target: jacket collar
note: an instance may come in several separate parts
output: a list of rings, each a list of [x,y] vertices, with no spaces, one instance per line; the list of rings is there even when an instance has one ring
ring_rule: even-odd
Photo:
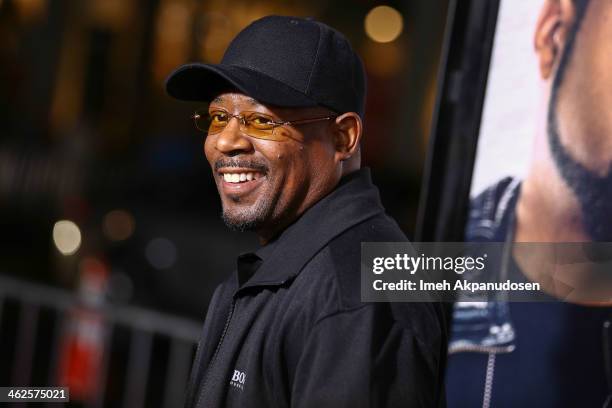
[[[262,260],[256,271],[250,279],[240,287],[238,291],[259,286],[276,286],[283,285],[298,274],[302,268],[314,255],[334,238],[351,227],[384,212],[380,199],[378,189],[372,183],[369,169],[364,168],[344,177],[332,192],[309,208],[302,216],[286,229],[273,241],[262,247],[253,254]]]

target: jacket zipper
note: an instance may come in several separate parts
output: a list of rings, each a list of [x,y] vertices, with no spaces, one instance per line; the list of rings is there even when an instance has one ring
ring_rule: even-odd
[[[489,353],[488,357],[485,378],[485,382],[484,387],[482,408],[490,408],[492,392],[493,380],[495,365],[496,353]]]
[[[460,346],[448,352],[451,354],[462,352],[475,352],[488,354],[484,385],[482,408],[490,408],[492,394],[493,380],[494,376],[496,355],[499,354],[510,353],[515,349],[515,345],[501,346],[490,346],[468,345]]]
[[[210,374],[212,368],[215,362],[225,336],[228,330],[235,306],[235,300],[232,300],[230,308],[226,322],[220,338],[214,353],[207,370],[199,395],[197,403],[194,407],[199,407],[208,381]]]

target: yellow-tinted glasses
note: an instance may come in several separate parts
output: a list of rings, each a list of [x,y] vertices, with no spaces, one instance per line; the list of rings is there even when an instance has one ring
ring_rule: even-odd
[[[311,118],[289,121],[280,121],[269,115],[253,111],[244,111],[237,115],[234,115],[223,109],[216,108],[211,110],[205,109],[197,110],[193,117],[196,127],[207,134],[215,134],[221,132],[229,123],[232,118],[238,119],[241,131],[254,138],[277,141],[282,141],[289,137],[288,133],[277,131],[277,128],[287,125],[298,125],[334,119],[338,116],[330,116]]]

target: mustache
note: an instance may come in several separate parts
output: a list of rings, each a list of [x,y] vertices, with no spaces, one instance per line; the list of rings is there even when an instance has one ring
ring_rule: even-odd
[[[222,168],[247,168],[256,170],[262,172],[268,172],[268,167],[264,161],[253,159],[229,158],[218,159],[214,164],[214,170],[217,171]]]

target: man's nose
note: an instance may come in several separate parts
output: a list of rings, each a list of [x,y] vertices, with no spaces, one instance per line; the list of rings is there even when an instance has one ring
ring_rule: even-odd
[[[249,137],[242,132],[240,120],[237,118],[232,118],[225,128],[217,135],[216,142],[216,149],[222,153],[229,155],[236,155],[234,154],[249,152],[253,150],[253,145]]]

